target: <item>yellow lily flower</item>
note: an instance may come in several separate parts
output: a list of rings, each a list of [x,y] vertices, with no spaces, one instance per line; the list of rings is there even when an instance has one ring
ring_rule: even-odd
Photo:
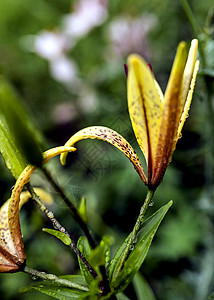
[[[11,198],[7,201],[4,204],[0,209],[0,273],[5,272],[17,272],[22,269],[25,265],[26,256],[22,237],[19,219],[19,210],[26,201],[30,198],[30,194],[27,192],[22,192],[24,185],[30,181],[30,177],[32,173],[36,170],[36,166],[28,165],[23,171],[18,178],[12,192]],[[49,150],[43,153],[43,163],[47,163],[51,158],[62,153],[66,151],[75,151],[75,148],[67,147],[58,147]],[[49,204],[53,201],[50,195],[43,190],[38,188],[34,189],[38,195],[44,200],[44,202]]]
[[[178,47],[167,87],[164,96],[150,69],[142,58],[136,54],[132,54],[128,58],[128,105],[130,117],[135,135],[147,162],[147,177],[137,155],[129,143],[121,136],[117,132],[105,127],[89,127],[79,131],[75,134],[66,142],[65,146],[73,146],[77,141],[88,138],[92,139],[97,138],[109,142],[123,152],[133,164],[136,170],[145,184],[152,190],[156,189],[161,182],[174,150],[186,118],[187,118],[197,74],[199,67],[199,61],[196,59],[198,46],[198,42],[195,38],[191,44],[188,56],[185,42],[181,42]],[[67,152],[61,155],[61,161],[63,165],[66,163]]]

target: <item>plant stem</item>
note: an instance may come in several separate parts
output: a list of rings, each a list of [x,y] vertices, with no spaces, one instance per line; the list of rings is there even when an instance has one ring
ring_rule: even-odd
[[[70,210],[75,220],[79,225],[82,229],[88,240],[90,245],[92,248],[93,250],[96,246],[96,244],[86,224],[78,212],[76,208],[68,198],[65,194],[61,187],[55,182],[51,175],[46,168],[43,167],[41,168],[45,176],[52,185],[56,191],[60,196],[66,204]]]
[[[79,225],[82,229],[84,233],[87,238],[92,249],[96,249],[96,244],[86,224],[78,212],[76,208],[72,203],[67,197],[61,187],[56,183],[51,175],[46,168],[42,167],[42,170],[44,174],[47,179],[52,185],[56,191],[64,201],[70,210],[75,220]],[[100,266],[99,269],[102,276],[101,290],[102,290],[103,295],[107,295],[110,291],[110,287],[105,266]]]
[[[78,289],[84,291],[89,291],[89,289],[87,287],[77,283],[69,281],[69,280],[64,279],[60,278],[53,274],[47,274],[47,273],[36,270],[27,266],[24,267],[23,272],[24,272],[33,276],[35,276],[45,280],[48,280],[54,282],[54,283],[66,286],[70,288]]]
[[[26,186],[32,197],[36,202],[38,205],[40,209],[48,218],[52,223],[54,228],[61,232],[66,234],[71,240],[70,248],[71,246],[71,248],[74,252],[82,261],[85,265],[91,274],[94,278],[98,278],[98,276],[95,270],[93,269],[84,256],[78,248],[75,242],[72,240],[70,235],[65,229],[58,221],[55,217],[53,213],[54,212],[49,211],[40,198],[36,193],[30,183],[27,183]]]
[[[184,11],[187,17],[192,28],[193,34],[194,32],[195,38],[199,39],[198,38],[199,34],[198,26],[193,13],[191,8],[187,0],[181,0]],[[205,67],[205,57],[203,49],[201,45],[201,43],[200,42],[198,46],[199,48],[200,56],[203,67]]]
[[[131,248],[134,243],[134,242],[136,239],[137,234],[140,229],[145,216],[145,214],[152,199],[154,194],[155,190],[149,190],[148,188],[148,191],[142,207],[141,207],[139,215],[133,229],[127,242],[127,244],[122,256],[119,264],[116,269],[114,274],[114,278],[116,278],[123,267],[126,260],[131,250]]]

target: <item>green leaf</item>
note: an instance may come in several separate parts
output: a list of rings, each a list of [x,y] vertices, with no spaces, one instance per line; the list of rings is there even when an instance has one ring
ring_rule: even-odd
[[[89,259],[90,251],[91,253],[91,248],[86,237],[85,236],[81,236],[78,241],[77,246],[87,260]],[[78,256],[78,260],[81,272],[83,275],[87,284],[90,285],[94,280],[94,278],[88,270],[87,268],[80,258]]]
[[[5,124],[0,120],[0,151],[4,159],[5,163],[7,167],[15,178],[17,179],[26,166],[27,162],[25,158],[18,149],[14,142],[14,140],[12,137]]]
[[[33,165],[40,166],[43,160],[42,153],[36,135],[36,131],[33,127],[32,123],[29,118],[27,113],[20,103],[21,101],[14,88],[7,82],[5,78],[1,76],[0,79],[0,119],[5,125],[10,133],[10,138],[12,139],[14,144],[29,163]]]
[[[155,297],[149,285],[140,273],[139,272],[134,276],[133,283],[137,297],[138,300],[155,300]]]
[[[103,265],[107,266],[109,264],[110,256],[110,252],[109,243],[111,242],[111,238],[107,236],[104,236],[100,243],[95,249],[91,249],[91,248],[86,237],[84,236],[79,238],[77,246],[89,263],[97,273],[100,278],[96,281],[94,278],[88,270],[83,262],[78,258],[80,268],[81,272],[85,278],[86,283],[90,286],[90,290],[94,288],[94,292],[98,292],[99,291],[98,284],[98,280],[102,278],[101,277],[99,267]]]
[[[131,300],[125,295],[126,294],[120,293],[118,294],[117,295],[117,299],[120,300]]]
[[[86,202],[86,198],[84,197],[83,196],[80,202],[79,208],[78,209],[79,213],[84,221],[86,224],[88,220],[87,213]]]
[[[109,277],[110,283],[112,288],[118,292],[124,291],[135,275],[141,266],[147,254],[153,238],[161,222],[168,210],[172,204],[172,200],[170,202],[162,207],[150,217],[145,221],[143,222],[142,227],[137,236],[136,242],[133,250],[129,249],[130,253],[125,263],[123,268],[117,276],[115,276],[115,272],[119,264],[125,248],[127,247],[127,242],[130,236],[128,236],[115,255],[111,262],[109,269]]]
[[[56,237],[60,240],[66,245],[70,245],[71,243],[71,239],[64,233],[60,232],[56,230],[45,228],[41,229],[45,232],[46,232]]]
[[[74,290],[70,288],[65,287],[61,285],[57,285],[54,283],[47,281],[42,281],[44,282],[39,282],[32,285],[28,287],[26,287],[20,290],[22,293],[29,292],[38,291],[42,293],[50,296],[57,299],[64,300],[71,300],[80,299],[81,296],[85,296],[89,294],[88,292],[85,292]]]
[[[98,245],[95,249],[91,250],[89,257],[89,261],[91,262],[92,266],[97,267],[104,265],[107,267],[109,263],[110,259],[110,249],[109,244],[108,244],[103,240],[101,240],[100,245]]]
[[[211,294],[207,299],[208,300],[213,300],[214,298],[214,292],[212,293]]]
[[[214,69],[210,68],[205,68],[201,70],[199,74],[202,75],[211,76],[209,77],[214,77]]]

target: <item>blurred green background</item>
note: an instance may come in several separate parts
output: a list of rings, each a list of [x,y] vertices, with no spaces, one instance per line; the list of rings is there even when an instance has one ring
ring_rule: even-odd
[[[137,52],[151,63],[155,76],[163,90],[166,86],[177,45],[182,40],[189,42],[195,37],[183,8],[181,1],[159,0],[78,0],[74,1],[64,0],[24,0],[18,1],[0,0],[0,73],[7,77],[18,91],[33,121],[43,134],[46,148],[63,145],[72,134],[86,126],[101,125],[109,127],[119,132],[130,142],[143,160],[132,130],[127,108],[126,93],[126,79],[123,66],[129,53]],[[214,290],[213,166],[213,132],[207,102],[206,84],[202,72],[198,77],[190,115],[184,127],[183,133],[163,181],[155,195],[154,204],[149,210],[149,214],[173,198],[174,204],[160,227],[141,271],[151,286],[158,300],[186,300],[190,299],[203,300]],[[112,247],[112,256],[126,234],[131,231],[146,193],[146,189],[128,160],[118,151],[103,142],[86,140],[77,144],[78,152],[69,154],[67,167],[61,167],[57,157],[47,165],[55,179],[62,185],[73,202],[78,205],[82,196],[86,196],[89,219],[89,226],[98,242],[102,235],[109,234],[114,236],[115,241]],[[27,255],[27,264],[32,267],[59,275],[76,273],[78,269],[76,258],[68,249],[52,237],[41,231],[43,227],[51,226],[30,200],[21,210],[21,223]],[[205,78],[212,89],[214,71],[213,0],[191,0],[191,5],[207,60],[209,76]],[[41,294],[18,294],[19,289],[33,282],[26,274],[18,274],[0,274],[0,294],[2,300],[29,299],[52,299]],[[82,234],[64,205],[40,173],[33,175],[33,183],[53,193],[55,201],[51,208],[57,217],[76,240]],[[10,195],[14,180],[0,157],[0,200],[2,204]],[[127,295],[134,299],[132,287],[127,288]]]

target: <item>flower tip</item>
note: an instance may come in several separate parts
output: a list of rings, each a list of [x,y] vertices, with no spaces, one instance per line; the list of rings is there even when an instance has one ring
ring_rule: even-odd
[[[191,48],[193,48],[197,53],[198,45],[198,40],[197,39],[193,39],[191,42]]]
[[[186,49],[186,42],[182,41],[181,41],[178,46],[179,50],[181,50],[181,51],[185,49]]]
[[[138,64],[139,64],[139,63],[141,59],[141,57],[139,55],[135,54],[131,54],[130,56],[129,54],[128,61],[128,66],[134,66]]]

